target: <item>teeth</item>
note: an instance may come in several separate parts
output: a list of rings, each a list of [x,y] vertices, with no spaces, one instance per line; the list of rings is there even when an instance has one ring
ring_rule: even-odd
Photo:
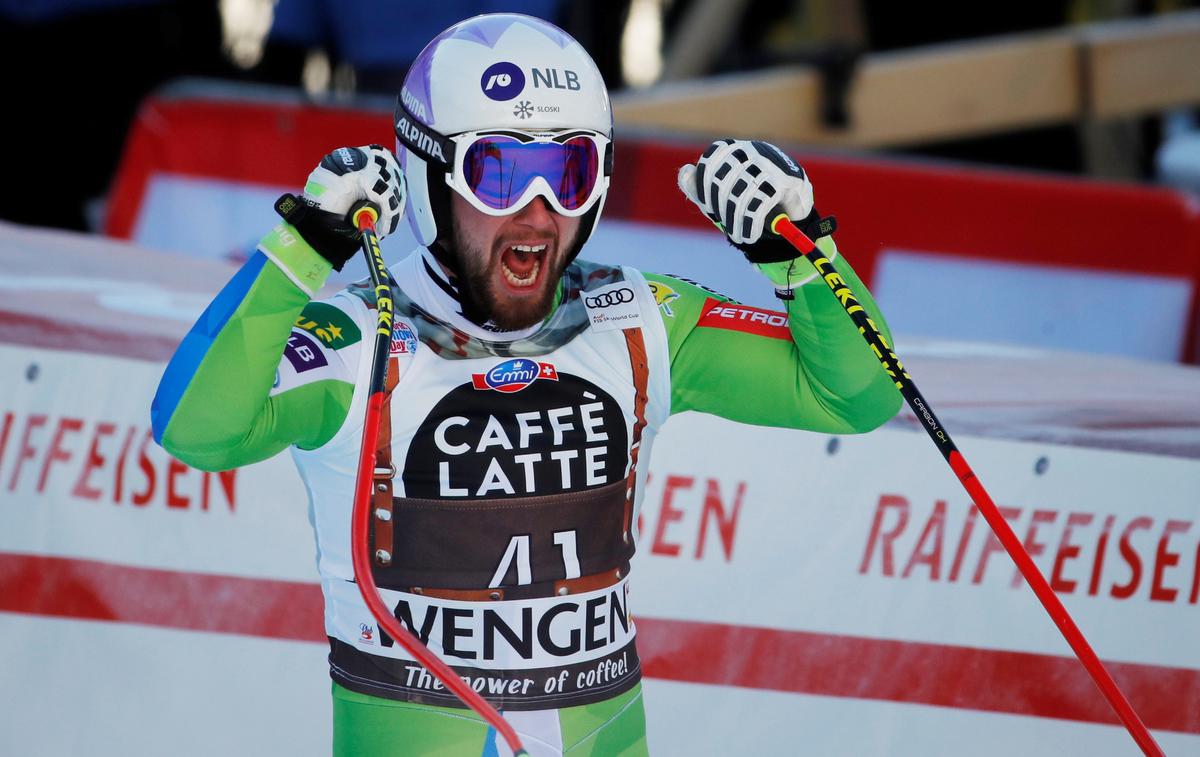
[[[514,245],[511,247],[514,251],[523,252],[539,253],[546,249],[545,243],[540,245]]]
[[[528,287],[533,285],[536,279],[540,269],[540,260],[535,260],[533,267],[525,278],[520,277],[508,268],[508,266],[501,262],[502,273],[508,282],[517,287]]]

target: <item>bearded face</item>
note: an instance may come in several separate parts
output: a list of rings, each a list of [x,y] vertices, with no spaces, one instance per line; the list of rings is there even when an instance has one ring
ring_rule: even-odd
[[[557,287],[579,232],[580,218],[568,218],[552,211],[544,199],[538,197],[516,213],[506,216],[490,216],[477,210],[452,191],[452,226],[451,241],[462,269],[465,286],[473,303],[494,326],[503,330],[520,330],[541,322],[549,314]]]

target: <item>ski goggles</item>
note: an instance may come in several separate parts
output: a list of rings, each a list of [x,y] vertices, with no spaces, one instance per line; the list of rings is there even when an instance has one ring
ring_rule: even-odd
[[[490,130],[460,134],[449,138],[454,145],[452,166],[446,177],[447,183],[478,210],[488,215],[501,216],[517,212],[538,196],[544,197],[554,211],[569,217],[580,216],[592,209],[607,189],[612,168],[611,141],[604,136],[588,130],[549,134],[535,134],[506,130]]]

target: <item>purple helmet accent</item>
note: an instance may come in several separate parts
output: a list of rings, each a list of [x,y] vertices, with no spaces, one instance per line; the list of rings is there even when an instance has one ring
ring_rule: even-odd
[[[519,14],[493,14],[478,16],[443,32],[442,37],[468,39],[493,48],[503,33],[513,24],[523,24],[541,33],[563,48],[577,42],[564,31],[554,25],[536,18]]]
[[[432,40],[413,61],[403,85],[412,103],[419,104],[419,108],[410,106],[410,111],[427,126],[435,125],[435,117],[430,96],[430,82],[433,59],[441,44],[448,40],[460,40],[469,41],[494,50],[505,31],[515,24],[527,27],[541,34],[563,50],[573,44],[578,47],[578,43],[564,31],[554,25],[536,18],[519,14],[492,14],[473,17],[448,28]]]
[[[410,67],[403,84],[401,96],[412,114],[425,125],[432,125],[433,119],[433,110],[430,95],[430,81],[433,53],[436,49],[436,43],[447,35],[445,32],[422,50]]]

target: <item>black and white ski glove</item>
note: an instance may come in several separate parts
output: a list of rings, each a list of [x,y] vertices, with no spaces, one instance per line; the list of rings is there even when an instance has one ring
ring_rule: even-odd
[[[684,195],[724,232],[731,243],[743,253],[750,262],[758,264],[791,260],[801,255],[796,249],[770,229],[771,222],[781,211],[813,240],[833,232],[833,219],[821,219],[814,206],[812,186],[801,167],[776,146],[762,141],[722,139],[714,142],[708,147],[695,165],[687,164],[678,169],[678,185]]]
[[[327,154],[309,176],[301,198],[285,193],[274,205],[278,213],[297,230],[303,239],[338,271],[359,249],[360,234],[349,215],[365,202],[371,203],[380,212],[375,231],[380,239],[395,231],[403,214],[407,196],[405,178],[391,151],[377,144],[359,147],[344,147]]]

